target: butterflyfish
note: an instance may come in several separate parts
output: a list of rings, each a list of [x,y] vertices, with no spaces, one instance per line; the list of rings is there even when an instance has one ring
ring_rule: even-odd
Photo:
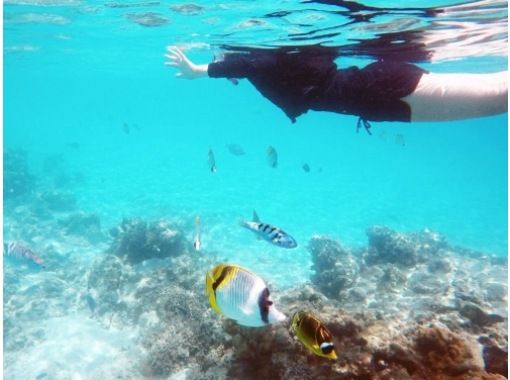
[[[269,291],[264,281],[258,276],[243,268],[236,265],[228,264],[219,264],[206,274],[206,292],[208,296],[211,307],[219,314],[236,321],[239,325],[257,327],[263,326],[284,321],[288,318],[275,307],[271,299]]]
[[[301,343],[316,355],[334,360],[337,358],[331,333],[329,331],[320,320],[310,313],[304,311],[300,311],[293,314],[291,328]]]

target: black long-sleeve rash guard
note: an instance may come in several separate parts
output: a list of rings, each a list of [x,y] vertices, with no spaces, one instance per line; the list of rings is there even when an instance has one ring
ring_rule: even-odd
[[[208,76],[216,78],[246,78],[258,89],[260,93],[284,111],[287,116],[295,123],[296,118],[309,110],[326,111],[355,115],[367,120],[376,121],[411,121],[411,108],[401,99],[413,92],[425,71],[418,67],[409,63],[394,61],[379,61],[372,63],[361,69],[355,66],[338,70],[332,55],[289,53],[279,53],[268,51],[255,51],[247,54],[241,53],[227,54],[223,60],[208,65]]]

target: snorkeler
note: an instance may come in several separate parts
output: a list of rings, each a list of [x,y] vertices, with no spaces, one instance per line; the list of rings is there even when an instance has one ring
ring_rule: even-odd
[[[508,72],[486,73],[431,73],[413,64],[393,59],[380,59],[362,68],[354,67],[338,69],[334,61],[339,55],[338,50],[320,46],[312,46],[297,48],[264,49],[246,48],[239,52],[225,54],[222,60],[206,64],[195,64],[177,47],[169,45],[166,56],[168,60],[165,64],[177,68],[177,78],[193,79],[202,77],[221,78],[247,78],[261,94],[283,110],[293,123],[299,116],[310,110],[327,111],[358,116],[358,128],[362,125],[368,130],[370,126],[369,121],[399,121],[404,122],[427,121],[449,121],[495,115],[507,112],[508,86]]]

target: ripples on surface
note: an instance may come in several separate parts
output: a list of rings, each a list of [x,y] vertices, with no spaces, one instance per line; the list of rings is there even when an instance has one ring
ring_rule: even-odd
[[[507,49],[507,5],[505,1],[490,0],[430,8],[406,7],[386,7],[351,2],[324,0],[275,3],[271,1],[254,2],[234,1],[227,3],[213,2],[168,4],[156,1],[116,2],[81,2],[73,0],[7,0],[4,18],[6,33],[4,52],[54,52],[92,55],[90,44],[99,49],[98,37],[113,57],[125,53],[127,43],[133,55],[170,43],[180,43],[184,48],[197,47],[207,50],[220,46],[273,47],[301,45],[320,45],[340,48],[343,56],[367,58],[382,57],[397,58],[417,62],[442,62],[477,57],[501,57],[506,61]],[[29,33],[31,28],[36,31],[37,25],[46,24],[45,34]],[[73,42],[67,45],[60,43],[62,34]]]

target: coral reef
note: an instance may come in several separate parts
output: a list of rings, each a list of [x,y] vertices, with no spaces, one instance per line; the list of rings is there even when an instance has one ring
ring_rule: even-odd
[[[405,234],[396,232],[385,226],[372,226],[367,231],[369,243],[368,251],[365,257],[366,264],[389,263],[403,267],[412,267],[419,263],[424,261],[437,254],[439,250],[447,248],[446,240],[440,235],[429,230],[426,230],[418,234]]]
[[[345,294],[345,290],[350,288],[355,282],[357,275],[358,267],[352,255],[341,247],[339,243],[326,237],[320,236],[313,236],[309,243],[308,248],[312,253],[313,264],[312,269],[314,272],[312,280],[326,296],[339,299],[343,298]]]
[[[20,353],[51,339],[47,328],[33,322],[35,314],[40,319],[62,318],[72,312],[84,319],[79,326],[92,334],[116,337],[132,359],[129,367],[118,369],[104,364],[93,373],[95,377],[183,379],[280,379],[284,380],[349,379],[405,379],[416,380],[503,379],[508,369],[507,307],[506,284],[507,262],[479,254],[466,254],[430,232],[407,234],[397,233],[385,228],[370,230],[368,247],[353,251],[343,248],[339,242],[323,236],[313,236],[308,245],[314,272],[309,282],[290,289],[272,288],[272,296],[279,309],[290,317],[298,310],[308,310],[319,316],[331,333],[339,359],[334,361],[314,355],[295,338],[288,322],[261,328],[243,327],[217,314],[210,308],[204,290],[204,273],[216,264],[214,256],[205,251],[196,254],[176,223],[165,221],[146,222],[139,219],[127,219],[110,231],[112,244],[92,253],[95,260],[87,264],[80,255],[69,256],[66,263],[50,258],[59,252],[59,245],[45,245],[51,270],[28,287],[15,268],[8,267],[5,275],[10,287],[4,289],[4,322],[8,363],[14,362]],[[397,244],[414,259],[398,266],[391,251]],[[58,225],[64,239],[72,223]],[[134,344],[129,347],[128,336]]]
[[[186,242],[178,226],[167,221],[158,221],[149,223],[140,219],[124,219],[120,226],[111,230],[110,233],[114,238],[111,246],[109,252],[126,259],[131,263],[139,263],[145,260],[156,258],[163,258],[178,255],[184,253],[189,247],[189,243]]]

